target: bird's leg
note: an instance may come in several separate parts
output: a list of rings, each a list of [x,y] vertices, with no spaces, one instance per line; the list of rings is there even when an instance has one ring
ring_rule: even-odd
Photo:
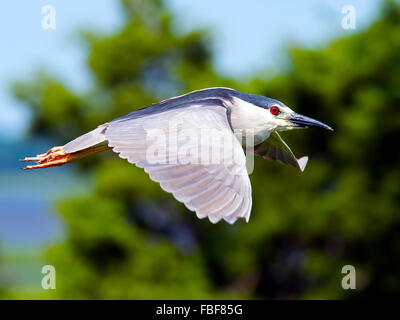
[[[20,161],[35,161],[38,162],[34,165],[27,166],[23,169],[28,169],[45,168],[55,166],[60,166],[74,160],[74,157],[70,154],[64,152],[63,148],[59,146],[51,148],[47,153],[38,155],[35,157],[26,157]]]

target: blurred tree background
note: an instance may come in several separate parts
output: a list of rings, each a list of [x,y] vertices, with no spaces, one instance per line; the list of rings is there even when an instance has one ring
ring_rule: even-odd
[[[14,87],[16,96],[27,103],[33,112],[32,135],[47,135],[62,144],[108,120],[168,97],[207,87],[226,86],[279,99],[297,111],[327,123],[336,129],[333,133],[310,130],[285,133],[284,137],[297,155],[310,155],[310,161],[304,173],[278,163],[256,158],[254,174],[250,176],[253,188],[253,208],[250,223],[239,222],[232,226],[224,222],[214,225],[206,220],[199,220],[149,178],[144,172],[109,152],[73,164],[78,172],[93,174],[95,186],[90,196],[57,200],[57,209],[67,228],[67,240],[47,249],[46,260],[57,269],[57,290],[32,295],[37,298],[104,299],[287,298],[321,298],[330,299],[398,296],[400,292],[399,262],[400,256],[400,153],[397,147],[400,127],[400,6],[393,1],[385,2],[379,19],[363,32],[333,42],[319,50],[290,48],[290,65],[285,72],[269,81],[255,79],[240,83],[220,77],[213,69],[210,37],[203,31],[176,36],[171,27],[172,17],[160,0],[124,1],[126,24],[118,33],[106,37],[91,33],[83,33],[89,51],[87,63],[95,82],[94,89],[84,94],[78,94],[50,75],[39,75],[35,81],[17,83]],[[357,271],[357,291],[343,291],[341,268],[347,264],[354,265]],[[23,293],[16,292],[14,297],[24,297]]]

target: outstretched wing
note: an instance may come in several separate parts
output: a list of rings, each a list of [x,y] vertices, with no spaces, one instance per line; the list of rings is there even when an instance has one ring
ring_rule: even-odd
[[[284,163],[289,164],[303,171],[308,161],[308,157],[307,156],[297,159],[289,147],[280,136],[277,132],[272,132],[269,138],[262,143],[256,146],[254,152],[255,154],[267,159],[280,161]]]
[[[252,204],[251,193],[251,185],[246,169],[244,152],[239,142],[233,134],[227,118],[227,111],[224,107],[210,103],[193,102],[185,107],[166,111],[162,113],[147,115],[139,118],[125,119],[108,123],[106,128],[103,132],[111,148],[123,158],[143,169],[148,173],[151,179],[159,183],[164,190],[173,194],[177,200],[183,202],[188,209],[194,211],[199,218],[208,217],[211,222],[215,223],[223,219],[230,223],[234,223],[239,218],[249,219]]]

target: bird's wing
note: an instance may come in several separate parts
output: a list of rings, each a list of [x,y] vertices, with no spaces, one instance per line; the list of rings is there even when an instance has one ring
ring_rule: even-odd
[[[172,193],[177,200],[183,202],[188,209],[196,212],[199,218],[208,217],[213,224],[223,219],[232,224],[239,218],[243,218],[248,221],[252,205],[250,181],[246,170],[245,155],[240,143],[234,136],[228,121],[226,109],[218,105],[205,105],[200,102],[193,102],[184,108],[171,110],[156,114],[124,121],[110,122],[104,134],[114,152],[118,153],[120,157],[125,159],[146,171],[152,180],[158,182],[165,191]]]
[[[256,146],[254,152],[255,154],[267,159],[280,161],[284,163],[289,164],[303,171],[308,161],[308,157],[307,156],[297,159],[289,147],[280,136],[277,132],[273,131],[269,138],[262,143]]]

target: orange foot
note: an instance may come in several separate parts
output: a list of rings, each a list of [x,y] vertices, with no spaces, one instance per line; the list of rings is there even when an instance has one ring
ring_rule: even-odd
[[[35,157],[26,157],[20,161],[37,161],[36,165],[30,165],[25,167],[24,169],[28,169],[45,168],[55,166],[60,166],[67,163],[72,161],[72,158],[70,154],[64,152],[62,148],[62,147],[57,146],[52,148],[46,153],[38,155]]]

